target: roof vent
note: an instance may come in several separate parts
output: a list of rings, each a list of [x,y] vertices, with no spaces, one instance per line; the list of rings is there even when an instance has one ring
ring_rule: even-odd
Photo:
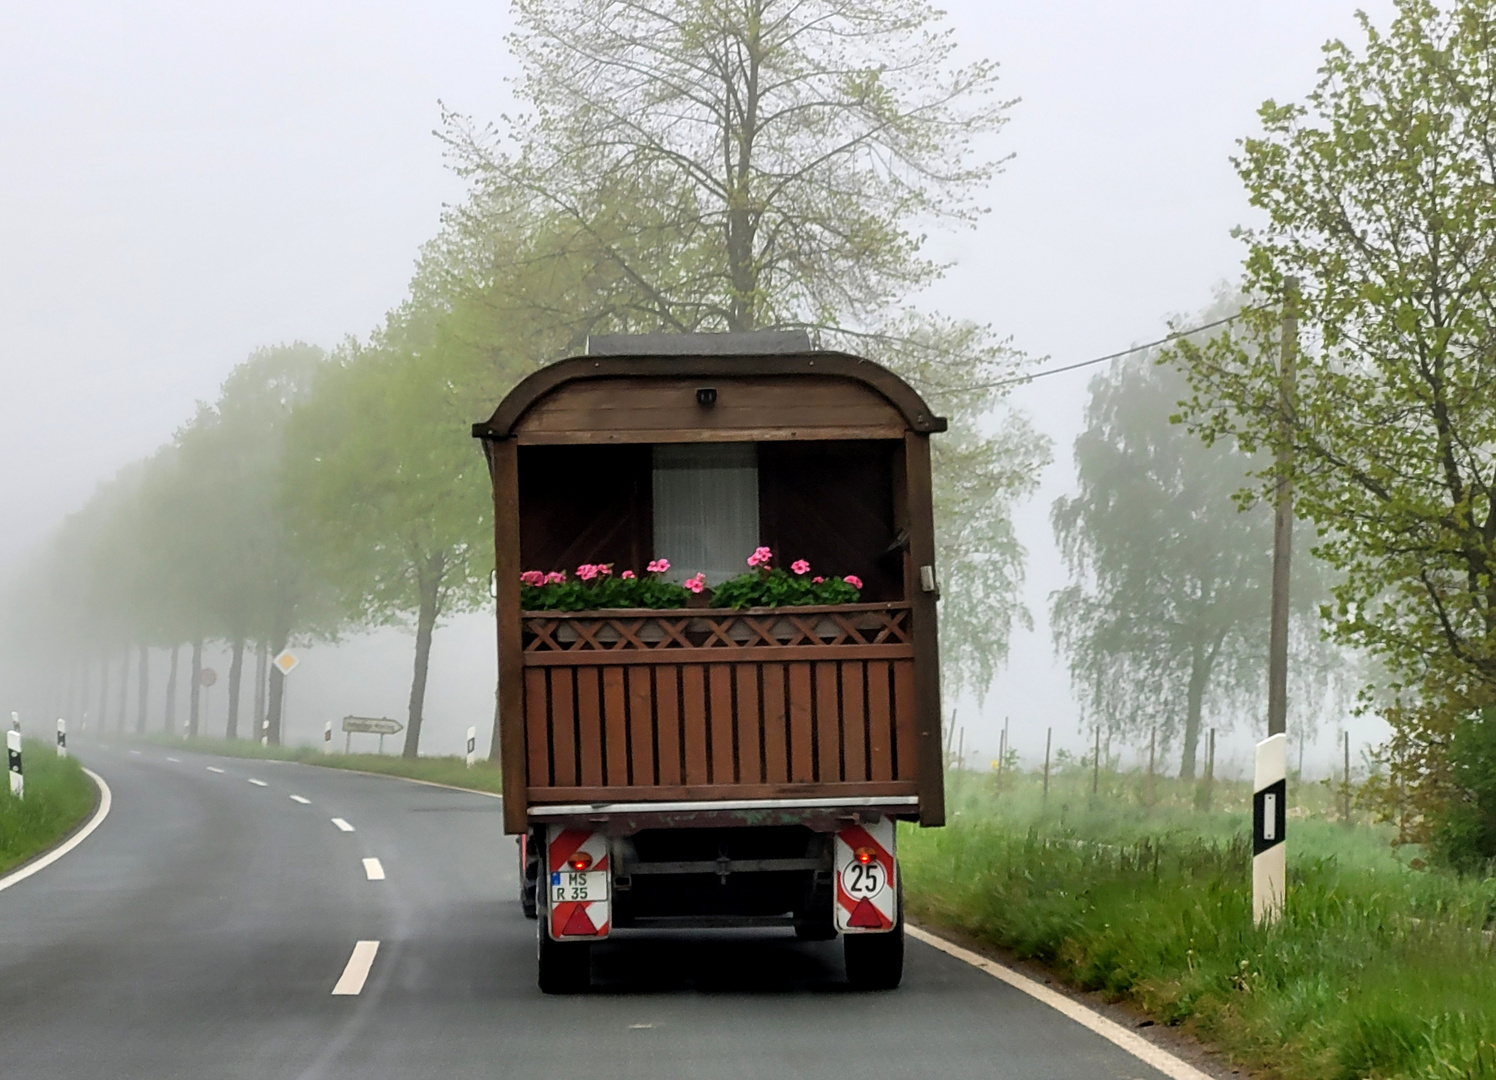
[[[675,333],[590,335],[587,340],[586,355],[595,357],[654,356],[721,356],[807,353],[813,351],[808,332],[801,330],[764,330],[738,333]]]

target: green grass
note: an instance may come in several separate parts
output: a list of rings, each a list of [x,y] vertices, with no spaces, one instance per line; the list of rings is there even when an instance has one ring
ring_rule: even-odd
[[[1073,985],[1135,1004],[1160,1023],[1179,1025],[1263,1076],[1316,1080],[1496,1078],[1496,954],[1483,932],[1496,920],[1496,883],[1410,868],[1412,853],[1394,854],[1383,830],[1326,820],[1331,798],[1305,785],[1298,801],[1311,815],[1290,825],[1290,891],[1286,919],[1277,929],[1258,929],[1250,916],[1250,853],[1244,791],[1227,791],[1208,816],[1188,808],[1194,793],[1187,785],[1158,783],[1152,807],[1139,805],[1138,777],[1109,777],[1112,790],[1092,800],[1089,787],[1054,785],[1046,803],[1033,777],[1009,778],[1009,790],[997,795],[990,778],[967,773],[953,782],[951,824],[940,830],[906,829],[900,851],[911,915],[1044,963]]]
[[[57,758],[53,745],[27,739],[23,746],[25,799],[17,799],[9,795],[8,780],[0,782],[0,820],[0,875],[58,843],[93,811],[98,791],[74,758]]]
[[[480,759],[469,769],[461,757],[420,757],[411,761],[395,755],[327,753],[316,747],[263,746],[247,740],[223,740],[202,738],[191,740],[174,739],[169,736],[150,736],[140,740],[155,745],[192,752],[242,758],[294,761],[319,766],[398,776],[494,793],[501,792],[501,772],[496,764]]]

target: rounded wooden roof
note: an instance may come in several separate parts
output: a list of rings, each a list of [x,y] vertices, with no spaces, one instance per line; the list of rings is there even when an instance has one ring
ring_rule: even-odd
[[[475,438],[508,439],[532,407],[569,384],[599,379],[646,378],[732,379],[771,376],[817,376],[849,379],[871,389],[897,410],[912,431],[929,434],[947,430],[947,420],[936,415],[910,385],[891,371],[871,361],[844,353],[829,350],[761,355],[577,356],[543,367],[520,382],[506,396],[489,419],[472,426]]]

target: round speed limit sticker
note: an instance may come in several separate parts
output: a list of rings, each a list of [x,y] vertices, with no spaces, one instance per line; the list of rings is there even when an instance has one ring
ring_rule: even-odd
[[[843,890],[854,899],[873,898],[883,891],[887,884],[887,875],[882,863],[875,859],[865,863],[854,861],[842,869],[841,882]]]

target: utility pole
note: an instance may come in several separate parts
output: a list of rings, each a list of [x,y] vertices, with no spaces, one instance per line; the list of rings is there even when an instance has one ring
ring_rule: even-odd
[[[1275,454],[1275,520],[1269,651],[1268,738],[1257,745],[1254,791],[1253,870],[1253,908],[1255,922],[1272,923],[1281,919],[1286,895],[1286,862],[1284,833],[1286,825],[1286,760],[1287,660],[1292,528],[1293,419],[1296,406],[1296,376],[1300,282],[1296,276],[1285,277],[1281,324],[1277,428]]]
[[[1101,735],[1100,726],[1098,722],[1095,734],[1095,745],[1093,753],[1093,789],[1092,794],[1094,800],[1099,794],[1099,768],[1101,749]]]
[[[1052,727],[1047,728],[1043,778],[1043,800],[1047,802],[1047,798],[1049,791],[1050,768],[1052,737]]]
[[[1350,739],[1348,730],[1343,732],[1344,765],[1342,799],[1342,814],[1343,824],[1349,828],[1351,824],[1351,791],[1350,760]]]

